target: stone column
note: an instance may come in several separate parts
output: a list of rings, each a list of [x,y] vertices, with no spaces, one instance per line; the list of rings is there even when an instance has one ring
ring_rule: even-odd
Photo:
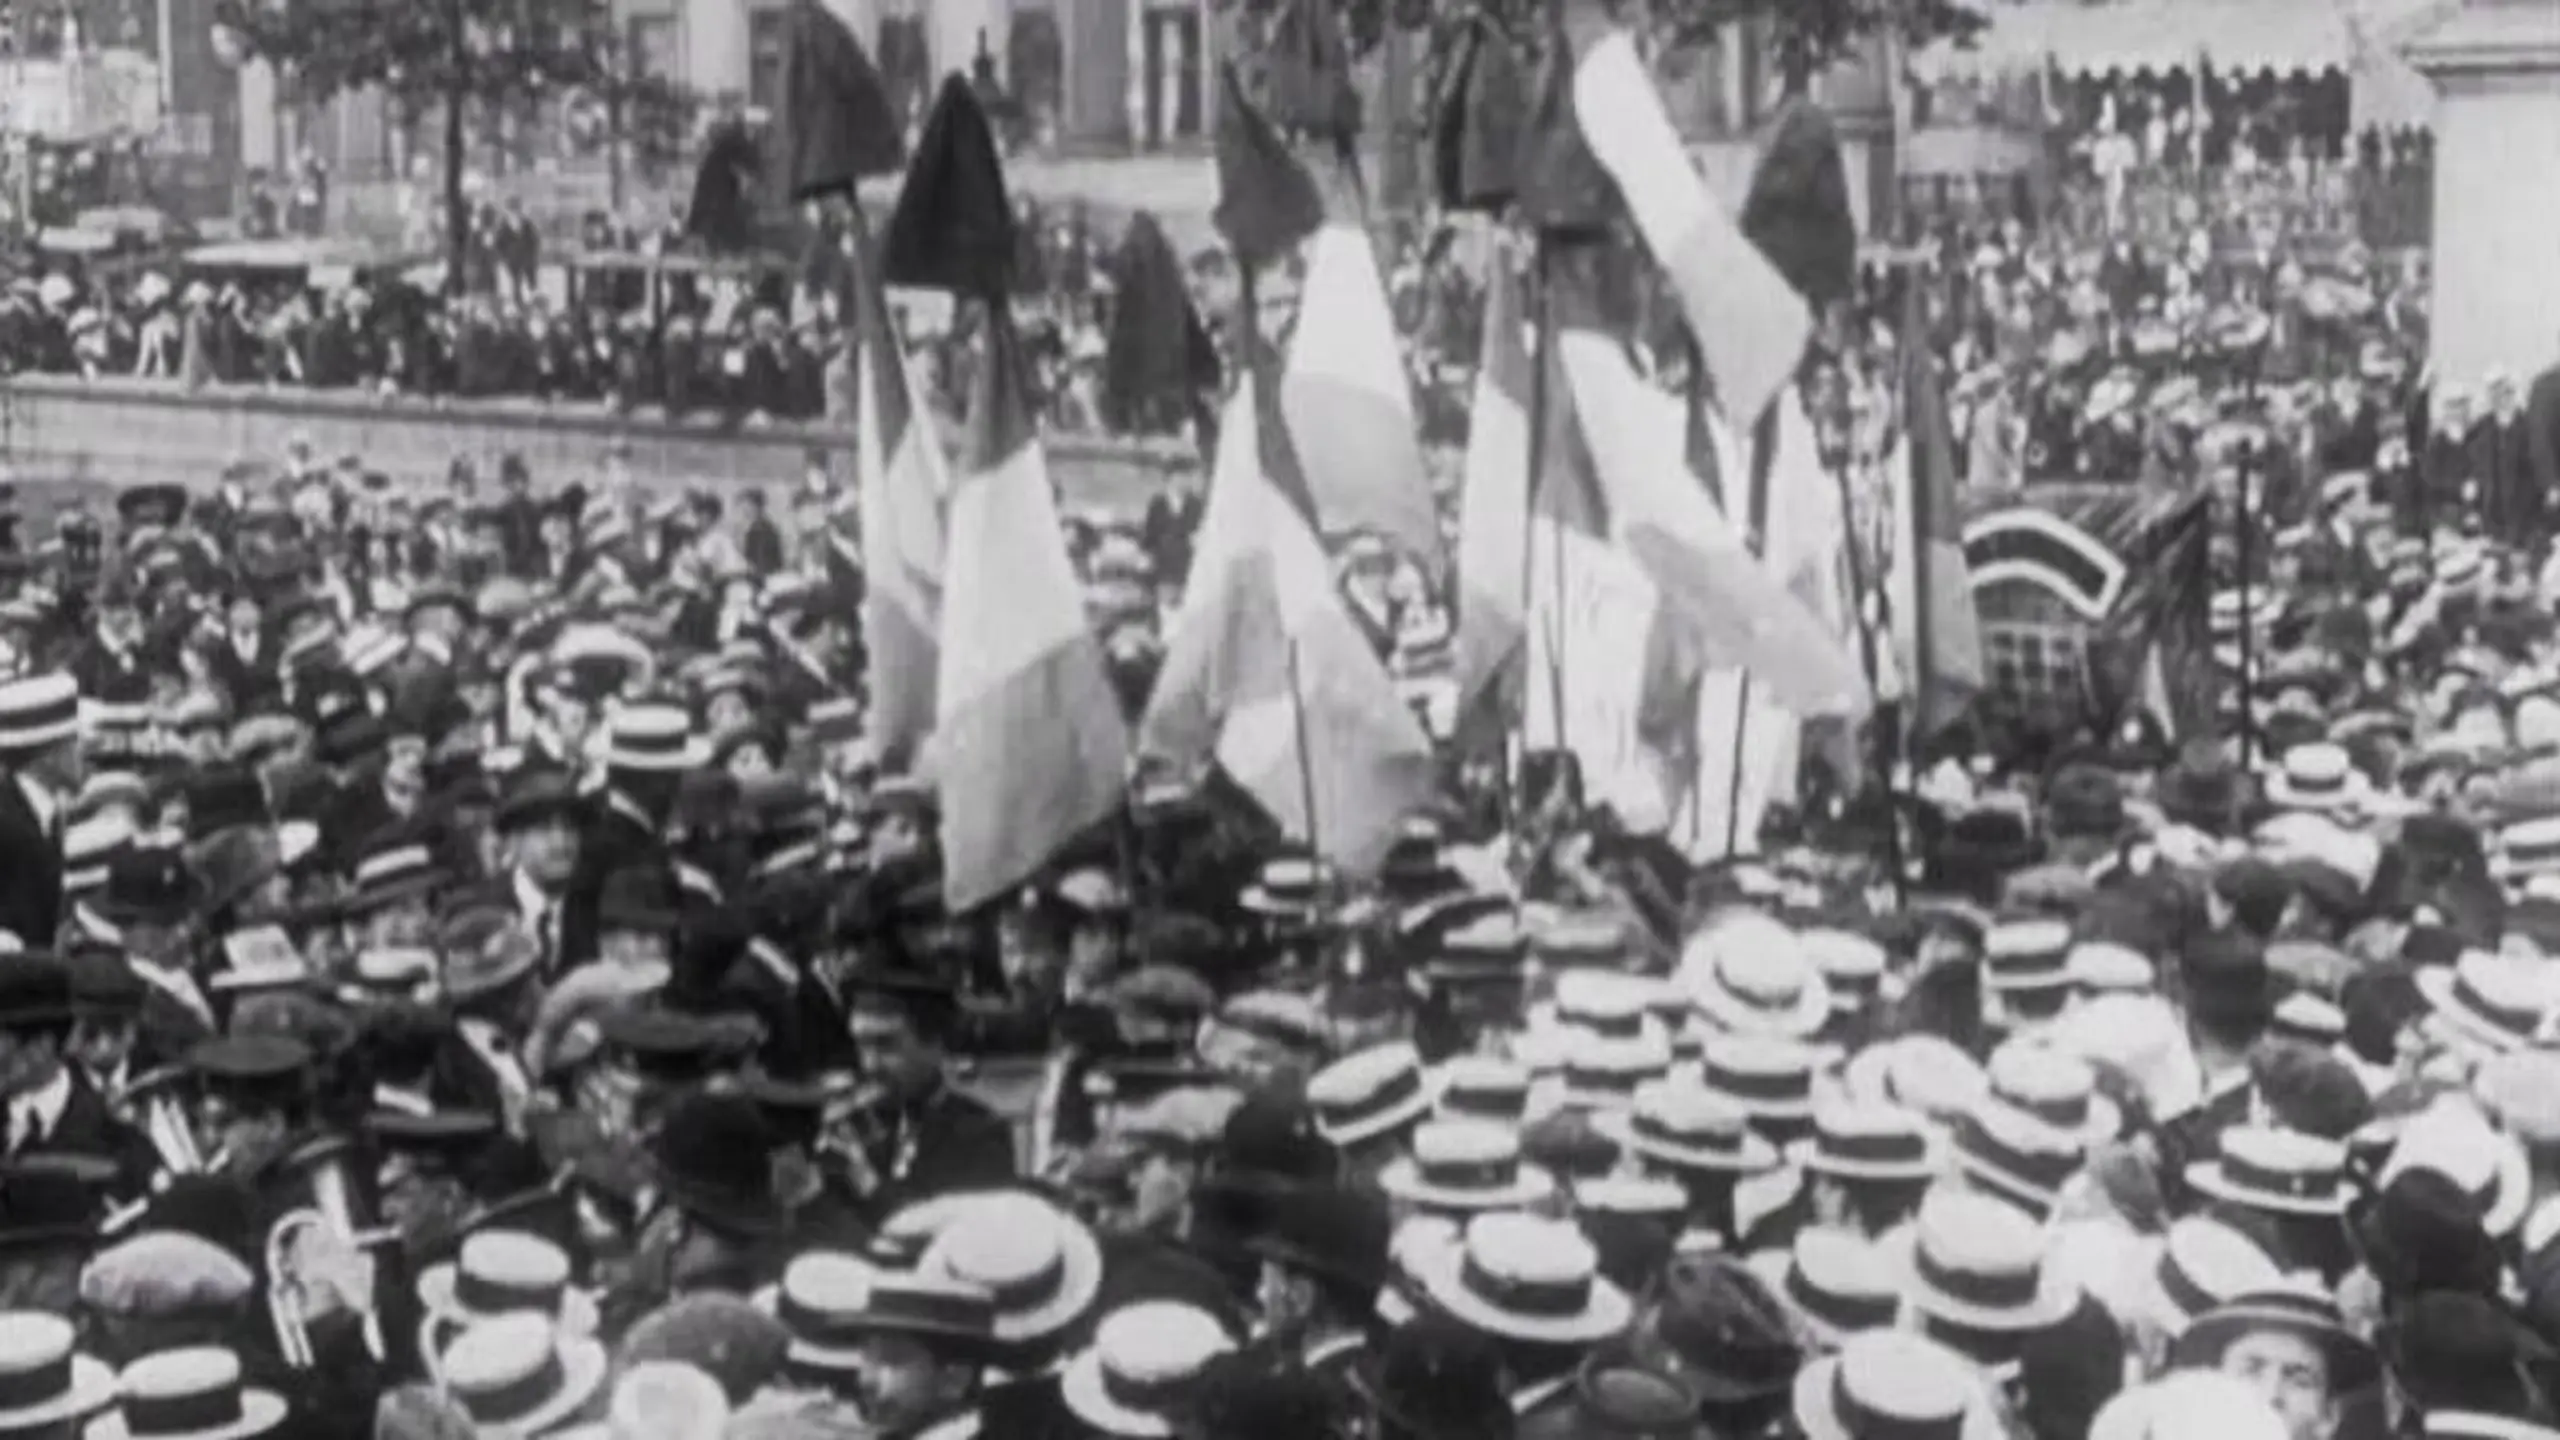
[[[2477,389],[2491,369],[2503,369],[2525,381],[2560,360],[2560,7],[2547,0],[2470,0],[2403,44],[2404,57],[2436,86],[2430,364],[2439,380]]]
[[[1133,0],[1057,0],[1063,52],[1063,114],[1060,126],[1062,140],[1076,147],[1122,148],[1130,142],[1131,36],[1134,27]]]

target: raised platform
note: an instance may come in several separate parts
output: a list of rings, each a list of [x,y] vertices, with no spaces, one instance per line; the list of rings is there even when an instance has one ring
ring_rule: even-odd
[[[115,487],[148,482],[210,487],[236,459],[282,461],[292,440],[303,439],[324,462],[349,453],[396,480],[414,484],[441,481],[454,458],[468,456],[487,480],[505,454],[521,455],[541,487],[597,478],[618,450],[629,474],[643,485],[789,488],[800,482],[813,451],[841,467],[851,452],[853,432],[821,424],[753,424],[731,428],[706,420],[674,422],[652,414],[616,415],[597,407],[504,401],[444,402],[256,387],[190,388],[167,382],[24,376],[0,380],[0,465],[25,480]],[[1189,447],[1169,442],[1054,435],[1047,449],[1057,484],[1070,506],[1135,509],[1176,471],[1196,469],[1198,458]]]

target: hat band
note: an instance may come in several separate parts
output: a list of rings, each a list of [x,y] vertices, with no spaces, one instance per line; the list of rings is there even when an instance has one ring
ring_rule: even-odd
[[[1830,1396],[1845,1433],[1857,1440],[1954,1440],[1963,1433],[1963,1412],[1942,1416],[1910,1416],[1888,1413],[1864,1402],[1846,1383],[1845,1367],[1834,1373]]]
[[[1722,995],[1743,1009],[1763,1016],[1780,1017],[1789,1015],[1804,1000],[1802,987],[1783,993],[1756,992],[1735,986],[1728,977],[1718,974],[1715,978],[1715,985]]]
[[[137,1440],[149,1440],[153,1437],[186,1435],[221,1429],[237,1423],[244,1415],[241,1389],[235,1384],[216,1389],[184,1394],[156,1396],[129,1396],[120,1403],[127,1434]]]
[[[2185,1317],[2191,1320],[2214,1307],[2217,1301],[2185,1267],[2172,1247],[2165,1247],[2155,1270],[2155,1278],[2162,1295]]]
[[[2335,1043],[2342,1038],[2344,1030],[2295,1021],[2279,1015],[2270,1021],[2270,1033],[2279,1038],[2316,1047],[2324,1047]]]
[[[1804,1099],[1810,1095],[1811,1076],[1809,1070],[1774,1072],[1741,1072],[1719,1064],[1710,1055],[1706,1061],[1704,1077],[1706,1088],[1719,1094],[1751,1101],[1790,1102]]]
[[[1472,1253],[1462,1263],[1460,1281],[1465,1289],[1497,1310],[1546,1320],[1579,1316],[1587,1306],[1591,1295],[1591,1278],[1586,1276],[1570,1280],[1535,1280],[1497,1275],[1485,1269]]]
[[[2333,1171],[2278,1170],[2242,1157],[2236,1158],[2226,1154],[2219,1161],[2224,1180],[2235,1189],[2267,1196],[2293,1200],[2325,1200],[2335,1194],[2339,1176]]]
[[[1573,1091],[1631,1097],[1638,1086],[1656,1073],[1652,1070],[1624,1070],[1595,1067],[1568,1061],[1564,1069],[1567,1086]]]
[[[1928,1154],[1927,1140],[1914,1132],[1846,1133],[1823,1128],[1817,1135],[1818,1153],[1824,1157],[1866,1165],[1919,1165],[1926,1161]]]
[[[1421,1095],[1424,1081],[1418,1069],[1406,1066],[1367,1096],[1350,1103],[1319,1103],[1319,1111],[1328,1128],[1345,1129],[1357,1126],[1391,1110]]]
[[[2283,777],[2288,788],[2297,794],[2309,797],[2318,797],[2344,793],[2347,783],[2347,772],[2342,771],[2334,775],[2322,777],[2306,777],[2288,768]]]
[[[2087,1093],[2040,1097],[2023,1097],[2011,1092],[2002,1091],[1999,1098],[2054,1127],[2067,1132],[2076,1132],[2089,1124],[2091,1105]]]
[[[1655,1144],[1731,1158],[1740,1156],[1744,1134],[1710,1130],[1680,1131],[1664,1123],[1660,1116],[1639,1111],[1629,1124],[1630,1133],[1637,1138]]]
[[[2033,988],[2065,985],[2070,980],[2066,952],[2055,951],[2010,955],[1986,955],[1987,980],[1995,988]]]
[[[28,1409],[47,1403],[72,1390],[74,1376],[72,1354],[67,1351],[59,1358],[29,1369],[0,1375],[0,1409]]]
[[[1924,1283],[1946,1297],[1988,1310],[2001,1311],[2022,1310],[2033,1306],[2040,1292],[2041,1278],[2036,1267],[2005,1271],[1972,1271],[1951,1269],[1928,1250],[1925,1244],[1916,1247],[1915,1272]]]
[[[1601,1038],[1615,1040],[1637,1040],[1642,1038],[1645,1015],[1639,1011],[1624,1015],[1594,1015],[1586,1012],[1559,1015],[1560,1019],[1577,1026]]]
[[[477,1314],[487,1315],[516,1310],[532,1310],[547,1314],[557,1314],[566,1286],[556,1283],[519,1283],[462,1268],[456,1276],[454,1298],[459,1307]]]
[[[1968,1118],[1958,1130],[1958,1154],[1977,1168],[1991,1172],[1991,1177],[2031,1192],[2049,1203],[2080,1163],[2080,1157],[2068,1151],[2030,1152],[2005,1144],[1974,1120]]]
[[[567,1380],[556,1348],[536,1368],[524,1376],[506,1384],[470,1390],[449,1385],[474,1425],[495,1427],[515,1424],[534,1414],[559,1393]]]
[[[1836,1332],[1846,1334],[1890,1326],[1898,1308],[1898,1298],[1891,1294],[1866,1296],[1850,1295],[1821,1288],[1808,1278],[1799,1266],[1790,1264],[1782,1287],[1788,1300],[1808,1316]]]
[[[2539,1027],[2543,1018],[2540,1012],[2494,1001],[2478,990],[2472,980],[2458,968],[2451,994],[2454,1001],[2488,1021],[2498,1029],[2520,1037],[2530,1037]]]
[[[990,1287],[1000,1311],[1020,1313],[1038,1310],[1056,1299],[1063,1290],[1066,1279],[1064,1254],[1052,1255],[1047,1263],[1030,1274]]]
[[[1417,1157],[1416,1164],[1417,1175],[1427,1184],[1443,1190],[1507,1190],[1518,1181],[1520,1171],[1517,1159],[1470,1161],[1424,1160]]]
[[[1099,1368],[1100,1389],[1111,1403],[1125,1410],[1144,1415],[1155,1415],[1169,1410],[1196,1378],[1195,1372],[1182,1371],[1160,1376],[1143,1377],[1131,1375],[1105,1361]]]
[[[1444,1089],[1441,1102],[1444,1112],[1455,1117],[1515,1122],[1525,1114],[1528,1095],[1525,1087],[1506,1086],[1478,1088],[1452,1087]]]
[[[847,1345],[860,1337],[866,1329],[858,1312],[819,1308],[790,1293],[787,1286],[776,1304],[776,1315],[793,1337],[806,1343],[832,1347]]]

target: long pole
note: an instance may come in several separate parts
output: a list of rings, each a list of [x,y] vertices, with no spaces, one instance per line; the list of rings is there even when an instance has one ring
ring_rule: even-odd
[[[1879,648],[1871,616],[1861,533],[1850,478],[1851,465],[1845,462],[1831,468],[1841,502],[1846,539],[1844,546],[1854,621],[1859,635],[1862,666],[1872,694],[1878,686]],[[1871,749],[1888,802],[1894,800],[1893,766],[1900,747],[1902,702],[1896,701],[1879,705]],[[1886,856],[1898,900],[1907,897],[1898,808],[1889,803],[1886,817]]]
[[[1533,355],[1530,386],[1525,488],[1527,497],[1522,565],[1523,610],[1535,609],[1534,559],[1540,498],[1552,419],[1552,368],[1555,363],[1551,275],[1554,241],[1541,230],[1534,239],[1530,292]],[[1556,749],[1567,750],[1564,702],[1562,615],[1564,549],[1561,524],[1551,522],[1551,606],[1546,624],[1548,679]]]
[[[2254,557],[2254,476],[2257,464],[2255,440],[2245,440],[2238,448],[2234,509],[2237,532],[2236,558],[2240,607],[2241,765],[2245,771],[2254,763],[2257,751],[2254,684],[2255,634],[2253,569]]]

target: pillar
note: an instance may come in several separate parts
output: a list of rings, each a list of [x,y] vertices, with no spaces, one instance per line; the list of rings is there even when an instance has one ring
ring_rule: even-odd
[[[2436,87],[2430,365],[2440,380],[2475,388],[2496,368],[2526,380],[2560,360],[2560,8],[2547,0],[2467,0],[2403,44],[2404,57]]]
[[[706,96],[745,98],[750,88],[750,9],[745,0],[682,0],[679,12],[680,43],[685,81],[691,89]]]
[[[1064,90],[1061,135],[1072,144],[1123,148],[1131,141],[1130,104],[1132,73],[1133,0],[1057,0],[1063,45]]]

